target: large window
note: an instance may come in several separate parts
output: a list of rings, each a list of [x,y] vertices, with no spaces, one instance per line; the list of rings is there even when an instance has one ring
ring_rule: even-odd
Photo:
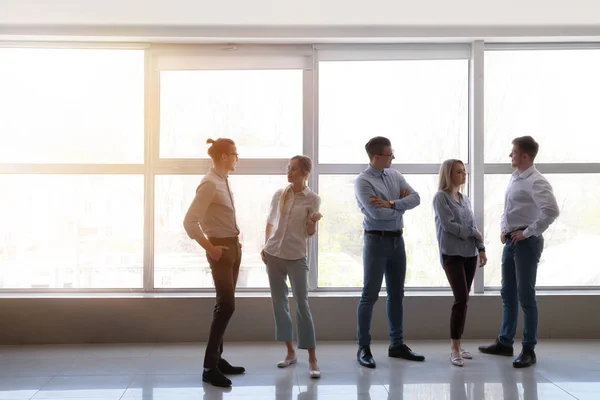
[[[293,155],[306,154],[314,160],[310,185],[321,195],[323,219],[308,247],[310,289],[355,290],[363,285],[363,220],[354,195],[354,180],[369,162],[363,146],[372,136],[390,137],[396,158],[393,164],[420,195],[422,204],[404,214],[408,288],[449,288],[440,263],[432,205],[437,186],[439,165],[447,158],[462,159],[472,177],[465,190],[473,202],[477,221],[484,231],[489,263],[476,277],[474,290],[495,289],[501,285],[501,245],[498,231],[510,172],[509,156],[512,138],[531,134],[541,145],[536,165],[553,186],[562,214],[545,233],[545,247],[538,271],[538,287],[599,287],[600,261],[587,255],[600,240],[600,212],[596,205],[600,192],[600,123],[596,113],[600,85],[600,49],[578,46],[526,46],[448,44],[444,45],[309,45],[187,46],[151,45],[138,48],[101,48],[0,48],[0,290],[124,290],[145,291],[212,290],[213,282],[204,250],[183,231],[183,220],[199,183],[210,167],[205,140],[226,137],[235,140],[240,158],[237,171],[230,176],[243,250],[239,290],[266,290],[269,281],[259,253],[264,245],[267,211],[274,192],[287,184],[285,164]]]
[[[163,71],[160,75],[160,156],[166,158],[207,158],[205,139],[221,137],[234,138],[241,157],[248,159],[282,158],[302,153],[302,145],[303,116],[302,109],[302,70],[227,70],[225,71]]]
[[[504,163],[509,161],[510,143],[515,136],[532,135],[540,144],[541,150],[536,163],[575,163],[600,162],[597,148],[600,148],[600,121],[597,110],[600,97],[600,49],[571,50],[487,51],[485,57],[485,161],[489,163]]]
[[[144,50],[40,49],[0,48],[0,216],[0,289],[134,289],[143,287],[144,213]]]
[[[432,200],[437,188],[437,165],[447,158],[459,158],[467,162],[468,144],[468,115],[469,67],[467,59],[449,59],[409,60],[411,59],[373,61],[325,61],[319,63],[319,171],[326,170],[331,173],[319,175],[319,192],[321,196],[324,218],[320,225],[318,253],[318,287],[361,287],[363,280],[363,218],[354,196],[354,179],[369,161],[364,148],[366,141],[375,136],[386,136],[391,140],[396,156],[394,163],[401,172],[412,171],[405,175],[407,181],[421,195],[421,205],[404,213],[407,266],[406,287],[446,287],[448,283],[440,264],[436,238]],[[352,176],[347,173],[349,169],[356,171]]]
[[[319,277],[318,282],[320,287],[362,287],[363,275],[363,216],[358,208],[354,193],[354,182],[357,175],[322,175],[319,182],[320,194],[322,198],[322,211],[325,216],[321,223],[319,233]],[[441,265],[436,238],[432,200],[437,188],[437,175],[404,175],[408,182],[421,196],[421,204],[417,208],[407,211],[404,216],[405,227],[404,232],[407,260],[406,286],[420,287],[435,286],[449,286]]]
[[[364,145],[371,137],[379,135],[389,137],[397,150],[396,164],[430,163],[437,164],[445,158],[459,158],[467,161],[468,125],[468,60],[458,60],[347,61],[333,62],[321,62],[319,66],[319,162],[336,164],[353,163],[366,163]]]
[[[143,224],[143,175],[0,175],[0,185],[3,189],[0,201],[0,288],[142,288]]]
[[[165,69],[158,72],[159,101],[160,111],[158,159],[152,160],[152,169],[161,173],[154,175],[154,250],[153,255],[154,277],[153,288],[164,289],[212,288],[214,284],[204,249],[186,235],[182,223],[199,183],[211,164],[208,159],[206,139],[230,138],[235,141],[240,160],[236,170],[229,179],[234,198],[242,248],[242,263],[237,288],[268,288],[268,277],[260,255],[265,242],[265,231],[268,209],[275,191],[286,186],[285,168],[288,159],[303,152],[304,122],[304,102],[303,91],[305,79],[301,61],[293,69],[287,64],[282,64],[278,58],[262,57],[258,53],[247,70],[247,58],[234,56],[200,57],[198,64],[188,64],[185,58],[175,59],[171,64],[159,63]]]
[[[600,209],[596,206],[600,193],[600,174],[544,174],[551,183],[562,213],[544,234],[544,250],[538,267],[537,286],[585,286],[600,285],[600,263],[591,259],[579,249],[586,248],[594,248],[600,241]],[[499,236],[499,223],[504,204],[504,193],[509,177],[505,175],[487,175],[485,181],[485,218],[491,222],[486,224],[486,232],[490,232],[486,238],[486,247],[489,259],[485,277],[485,284],[489,286],[501,286],[501,260],[502,246]]]
[[[182,228],[182,222],[190,204],[195,195],[195,190],[203,176],[193,175],[160,175],[156,177],[155,234],[154,285],[158,288],[203,288],[214,287],[205,253],[196,242],[190,239]],[[275,191],[285,186],[286,180],[282,175],[231,175],[230,186],[236,200],[237,222],[241,232],[241,242],[243,246],[243,255],[238,282],[238,287],[268,288],[268,277],[260,255],[265,239],[265,230],[268,208]]]
[[[495,287],[501,286],[501,257],[502,247],[499,236],[500,219],[504,205],[504,195],[510,176],[509,164],[512,138],[530,134],[540,143],[540,149],[536,164],[552,185],[562,214],[544,234],[544,249],[538,269],[537,285],[551,287],[600,285],[600,262],[585,256],[580,249],[591,247],[600,242],[600,213],[596,204],[600,189],[600,157],[597,150],[600,144],[600,123],[597,117],[596,105],[600,91],[600,49],[499,50],[492,47],[485,55],[485,153],[486,171],[484,190],[486,246],[489,260],[485,273],[485,285]],[[505,169],[493,163],[506,164]]]
[[[0,48],[0,163],[118,164],[141,164],[144,160],[144,52],[137,50],[47,49],[24,49]]]

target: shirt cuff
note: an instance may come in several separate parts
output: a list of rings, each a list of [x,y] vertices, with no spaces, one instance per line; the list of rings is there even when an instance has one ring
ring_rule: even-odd
[[[529,228],[525,228],[527,229],[523,230],[523,236],[526,238],[528,238],[532,236],[532,233],[530,229]]]

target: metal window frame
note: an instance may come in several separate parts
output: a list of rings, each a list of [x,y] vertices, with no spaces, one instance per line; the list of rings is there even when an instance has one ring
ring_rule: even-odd
[[[154,288],[154,235],[155,179],[156,175],[196,175],[210,167],[210,161],[205,159],[161,159],[159,155],[160,133],[160,70],[271,69],[303,69],[303,152],[315,161],[310,179],[311,186],[318,192],[319,176],[325,174],[359,174],[367,164],[336,164],[318,163],[319,124],[318,117],[319,63],[325,61],[427,60],[442,59],[469,59],[469,136],[467,169],[470,173],[470,191],[477,223],[483,230],[484,190],[484,178],[486,174],[508,174],[513,171],[508,164],[484,163],[484,60],[486,51],[600,49],[600,43],[488,43],[478,40],[471,43],[437,44],[264,45],[158,45],[143,43],[29,42],[0,42],[0,48],[20,48],[145,50],[144,109],[144,164],[20,164],[8,163],[0,164],[0,174],[108,174],[112,175],[131,174],[144,175],[144,214],[143,287],[133,289],[1,289],[0,293],[165,293],[214,292],[212,288]],[[284,174],[288,159],[245,159],[240,161],[237,175],[263,175]],[[348,287],[318,288],[318,233],[309,241],[309,288],[315,292],[355,292],[360,288]],[[600,173],[600,163],[544,163],[535,165],[543,173],[577,174]],[[438,174],[440,164],[395,164],[394,168],[406,174]],[[484,286],[483,271],[478,269],[474,284],[475,294],[499,289]],[[599,286],[567,286],[563,287],[539,287],[544,290],[567,291],[597,290]],[[406,291],[436,292],[450,290],[442,287],[409,287]],[[265,292],[266,288],[239,288],[243,292]]]
[[[484,101],[484,45],[483,41],[475,41],[472,46],[472,50],[470,62],[469,97],[469,162],[473,168],[469,175],[470,183],[471,198],[473,202],[473,210],[476,223],[481,233],[485,238],[484,225],[484,142],[485,138],[484,131],[484,118],[485,114]],[[484,269],[477,268],[473,284],[473,288],[474,292],[480,294],[484,293]]]
[[[468,42],[463,44],[362,44],[334,45],[324,44],[315,46],[315,60],[316,66],[312,69],[318,75],[318,63],[323,62],[369,61],[443,60],[469,60],[471,55],[471,46]],[[339,163],[339,164],[319,162],[317,141],[317,147],[313,155],[315,176],[317,183],[319,175],[346,175],[353,174],[357,175],[366,169],[368,163]],[[404,174],[417,174],[435,175],[439,173],[440,163],[411,163],[409,164],[393,164],[392,168],[397,170]],[[404,288],[408,292],[450,292],[450,287],[434,287],[413,286]],[[318,287],[315,282],[317,292],[355,292],[361,289],[360,287]],[[314,129],[315,135],[318,140],[318,114],[315,119],[315,125]],[[318,84],[315,89],[315,103],[318,103]],[[468,161],[465,166],[468,172],[472,167]]]
[[[483,58],[486,52],[499,51],[563,51],[586,50],[600,50],[600,42],[572,42],[568,43],[483,43]],[[536,167],[541,173],[548,174],[600,174],[600,163],[536,163]],[[509,175],[514,171],[508,163],[488,163],[482,162],[479,167],[483,176],[499,174]],[[536,286],[538,290],[563,292],[568,291],[583,291],[598,290],[599,286],[588,285],[576,286],[571,285],[567,286]],[[480,283],[476,274],[475,288],[476,292],[482,293],[485,291],[500,291],[500,286],[485,286],[483,280],[483,274],[481,274]],[[483,147],[481,147],[481,158],[484,158],[483,151]]]
[[[160,158],[160,75],[161,71],[186,70],[271,70],[293,69],[302,71],[303,99],[303,130],[302,151],[306,154],[311,154],[312,128],[311,123],[313,114],[312,97],[310,93],[313,77],[311,61],[312,45],[152,45],[150,51],[150,67],[153,78],[151,92],[153,93],[150,138],[153,150],[149,162],[149,180],[152,187],[152,197],[154,198],[154,187],[156,175],[202,175],[213,165],[209,158],[198,159],[182,158]],[[235,175],[285,175],[289,158],[264,158],[262,159],[241,159],[237,165]],[[215,288],[154,288],[154,252],[148,250],[146,265],[148,270],[144,291],[160,293],[213,293]],[[260,293],[267,292],[268,288],[238,287],[237,292]],[[309,259],[316,274],[316,253],[309,248]],[[151,233],[145,246],[149,249],[154,246],[154,232]],[[146,210],[148,216],[154,215],[154,204]]]
[[[93,163],[89,164],[81,163],[0,163],[0,175],[26,175],[30,174],[43,175],[144,175],[147,167],[144,163],[138,164]],[[40,42],[0,41],[0,48],[47,49],[113,50],[144,50],[144,74],[147,70],[147,54],[150,44],[142,43],[80,42]],[[44,294],[97,293],[105,294],[112,293],[144,293],[144,285],[138,288],[43,288],[6,288],[0,289],[0,293]],[[145,107],[144,114],[144,143],[147,139],[147,125],[148,111]],[[144,89],[146,97],[148,87],[145,82]],[[144,259],[146,251],[144,238]],[[145,274],[146,267],[144,262],[143,269]],[[146,187],[143,194],[146,196]],[[144,229],[144,237],[146,234],[146,229]]]

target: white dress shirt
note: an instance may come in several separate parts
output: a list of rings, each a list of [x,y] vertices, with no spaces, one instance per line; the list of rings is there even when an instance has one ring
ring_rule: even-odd
[[[281,189],[276,192],[273,197],[271,203],[267,223],[273,225],[272,233],[265,246],[264,251],[273,256],[288,260],[296,260],[305,257],[307,253],[307,240],[309,237],[307,227],[310,216],[314,213],[319,211],[320,203],[320,197],[307,187],[301,192],[295,193],[291,190],[288,191],[284,209],[280,212],[280,201],[282,193],[286,189]]]
[[[506,191],[504,211],[501,218],[501,228],[503,233],[509,233],[521,228],[526,227],[523,233],[524,237],[540,236],[554,221],[559,215],[559,208],[551,185],[539,172],[534,166],[520,173],[517,169],[512,175]]]

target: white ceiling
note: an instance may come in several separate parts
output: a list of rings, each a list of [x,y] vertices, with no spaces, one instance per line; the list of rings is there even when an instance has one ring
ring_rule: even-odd
[[[600,6],[597,0],[442,0],[224,0],[11,0],[0,0],[0,24],[58,24],[77,25],[81,24],[120,25],[334,25],[537,25],[600,25]]]
[[[467,41],[475,39],[487,39],[492,41],[557,40],[597,40],[600,36],[600,1],[594,0],[438,0],[190,0],[0,0],[0,40],[91,40],[181,42],[333,42],[450,41]]]

